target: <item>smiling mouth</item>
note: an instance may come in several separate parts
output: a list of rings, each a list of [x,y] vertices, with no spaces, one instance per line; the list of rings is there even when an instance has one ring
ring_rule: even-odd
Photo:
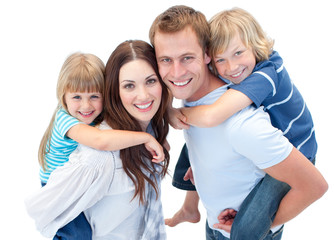
[[[186,85],[190,82],[191,82],[192,79],[189,79],[189,80],[181,82],[180,81],[178,82],[169,81],[174,85],[180,87],[182,87]]]
[[[229,76],[233,77],[231,78],[236,78],[240,76],[244,71],[244,68],[243,70],[235,74]]]
[[[142,110],[144,110],[150,107],[153,103],[153,101],[150,102],[146,104],[138,105],[140,104],[134,104],[136,107]]]
[[[91,111],[89,112],[79,112],[82,116],[87,117],[91,116],[94,112],[95,111]]]

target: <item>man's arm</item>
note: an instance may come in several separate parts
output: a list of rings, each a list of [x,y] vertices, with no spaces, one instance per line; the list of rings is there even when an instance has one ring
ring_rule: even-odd
[[[310,205],[317,200],[322,197],[329,187],[326,181],[319,171],[315,168],[307,158],[295,148],[293,149],[287,158],[278,164],[268,168],[264,169],[265,172],[277,179],[290,185],[291,189],[281,201],[272,226],[273,227],[283,224],[297,216],[299,214]]]

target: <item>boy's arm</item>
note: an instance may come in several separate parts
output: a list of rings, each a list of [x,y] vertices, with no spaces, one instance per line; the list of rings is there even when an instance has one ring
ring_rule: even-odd
[[[311,163],[307,158],[294,147],[292,151],[287,158],[280,163],[263,170],[276,179],[289,184],[291,188],[290,190],[281,201],[272,226],[273,227],[283,224],[292,219],[302,212],[306,208],[322,196],[327,190],[328,186],[326,181],[318,170]]]
[[[186,123],[186,118],[180,110],[179,108],[173,108],[171,105],[169,108],[168,106],[169,124],[175,129],[189,129],[189,125],[187,124]]]
[[[70,138],[79,143],[99,150],[110,151],[119,150],[130,147],[142,144],[145,144],[145,146],[151,153],[153,157],[153,162],[160,162],[164,160],[164,155],[162,147],[153,136],[145,132],[140,132],[123,130],[119,130],[109,129],[103,130],[84,124],[77,124],[69,129],[66,135]]]
[[[241,92],[233,89],[229,89],[214,103],[210,105],[203,105],[192,107],[186,108],[182,108],[181,111],[186,117],[186,123],[194,126],[201,127],[214,127],[218,125],[223,122],[234,114],[253,103],[252,100]]]

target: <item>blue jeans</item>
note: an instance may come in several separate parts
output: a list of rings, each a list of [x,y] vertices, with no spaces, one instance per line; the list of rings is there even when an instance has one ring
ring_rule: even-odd
[[[280,239],[269,230],[272,223],[281,200],[290,189],[289,185],[275,179],[268,175],[264,175],[266,176],[257,184],[244,201],[239,210],[235,218],[232,226],[231,235],[231,240],[259,240]],[[186,145],[184,145],[177,163],[173,178],[173,186],[183,190],[196,190],[190,181],[186,182],[182,179],[190,165],[189,161],[188,152]],[[279,231],[283,232],[283,228]]]
[[[228,240],[230,239],[222,235],[219,231],[211,229],[208,225],[207,221],[206,224],[206,240]],[[265,240],[280,240],[282,236],[283,230],[283,225],[279,230],[274,233],[270,232],[266,237]]]
[[[59,229],[53,239],[54,240],[91,240],[92,238],[92,232],[91,227],[86,218],[83,212],[82,212],[74,219],[63,227]],[[42,187],[45,186],[45,183],[42,183]]]
[[[186,172],[190,166],[189,158],[188,154],[188,150],[186,145],[185,143],[182,149],[177,163],[175,167],[172,183],[173,186],[179,189],[190,191],[196,191],[196,189],[194,185],[192,184],[190,180],[184,181],[183,178]]]

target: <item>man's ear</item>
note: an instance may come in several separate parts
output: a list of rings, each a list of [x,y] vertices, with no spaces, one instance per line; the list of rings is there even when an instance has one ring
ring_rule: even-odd
[[[211,57],[208,55],[207,50],[208,49],[206,49],[204,57],[204,60],[205,64],[209,64],[211,61]]]

